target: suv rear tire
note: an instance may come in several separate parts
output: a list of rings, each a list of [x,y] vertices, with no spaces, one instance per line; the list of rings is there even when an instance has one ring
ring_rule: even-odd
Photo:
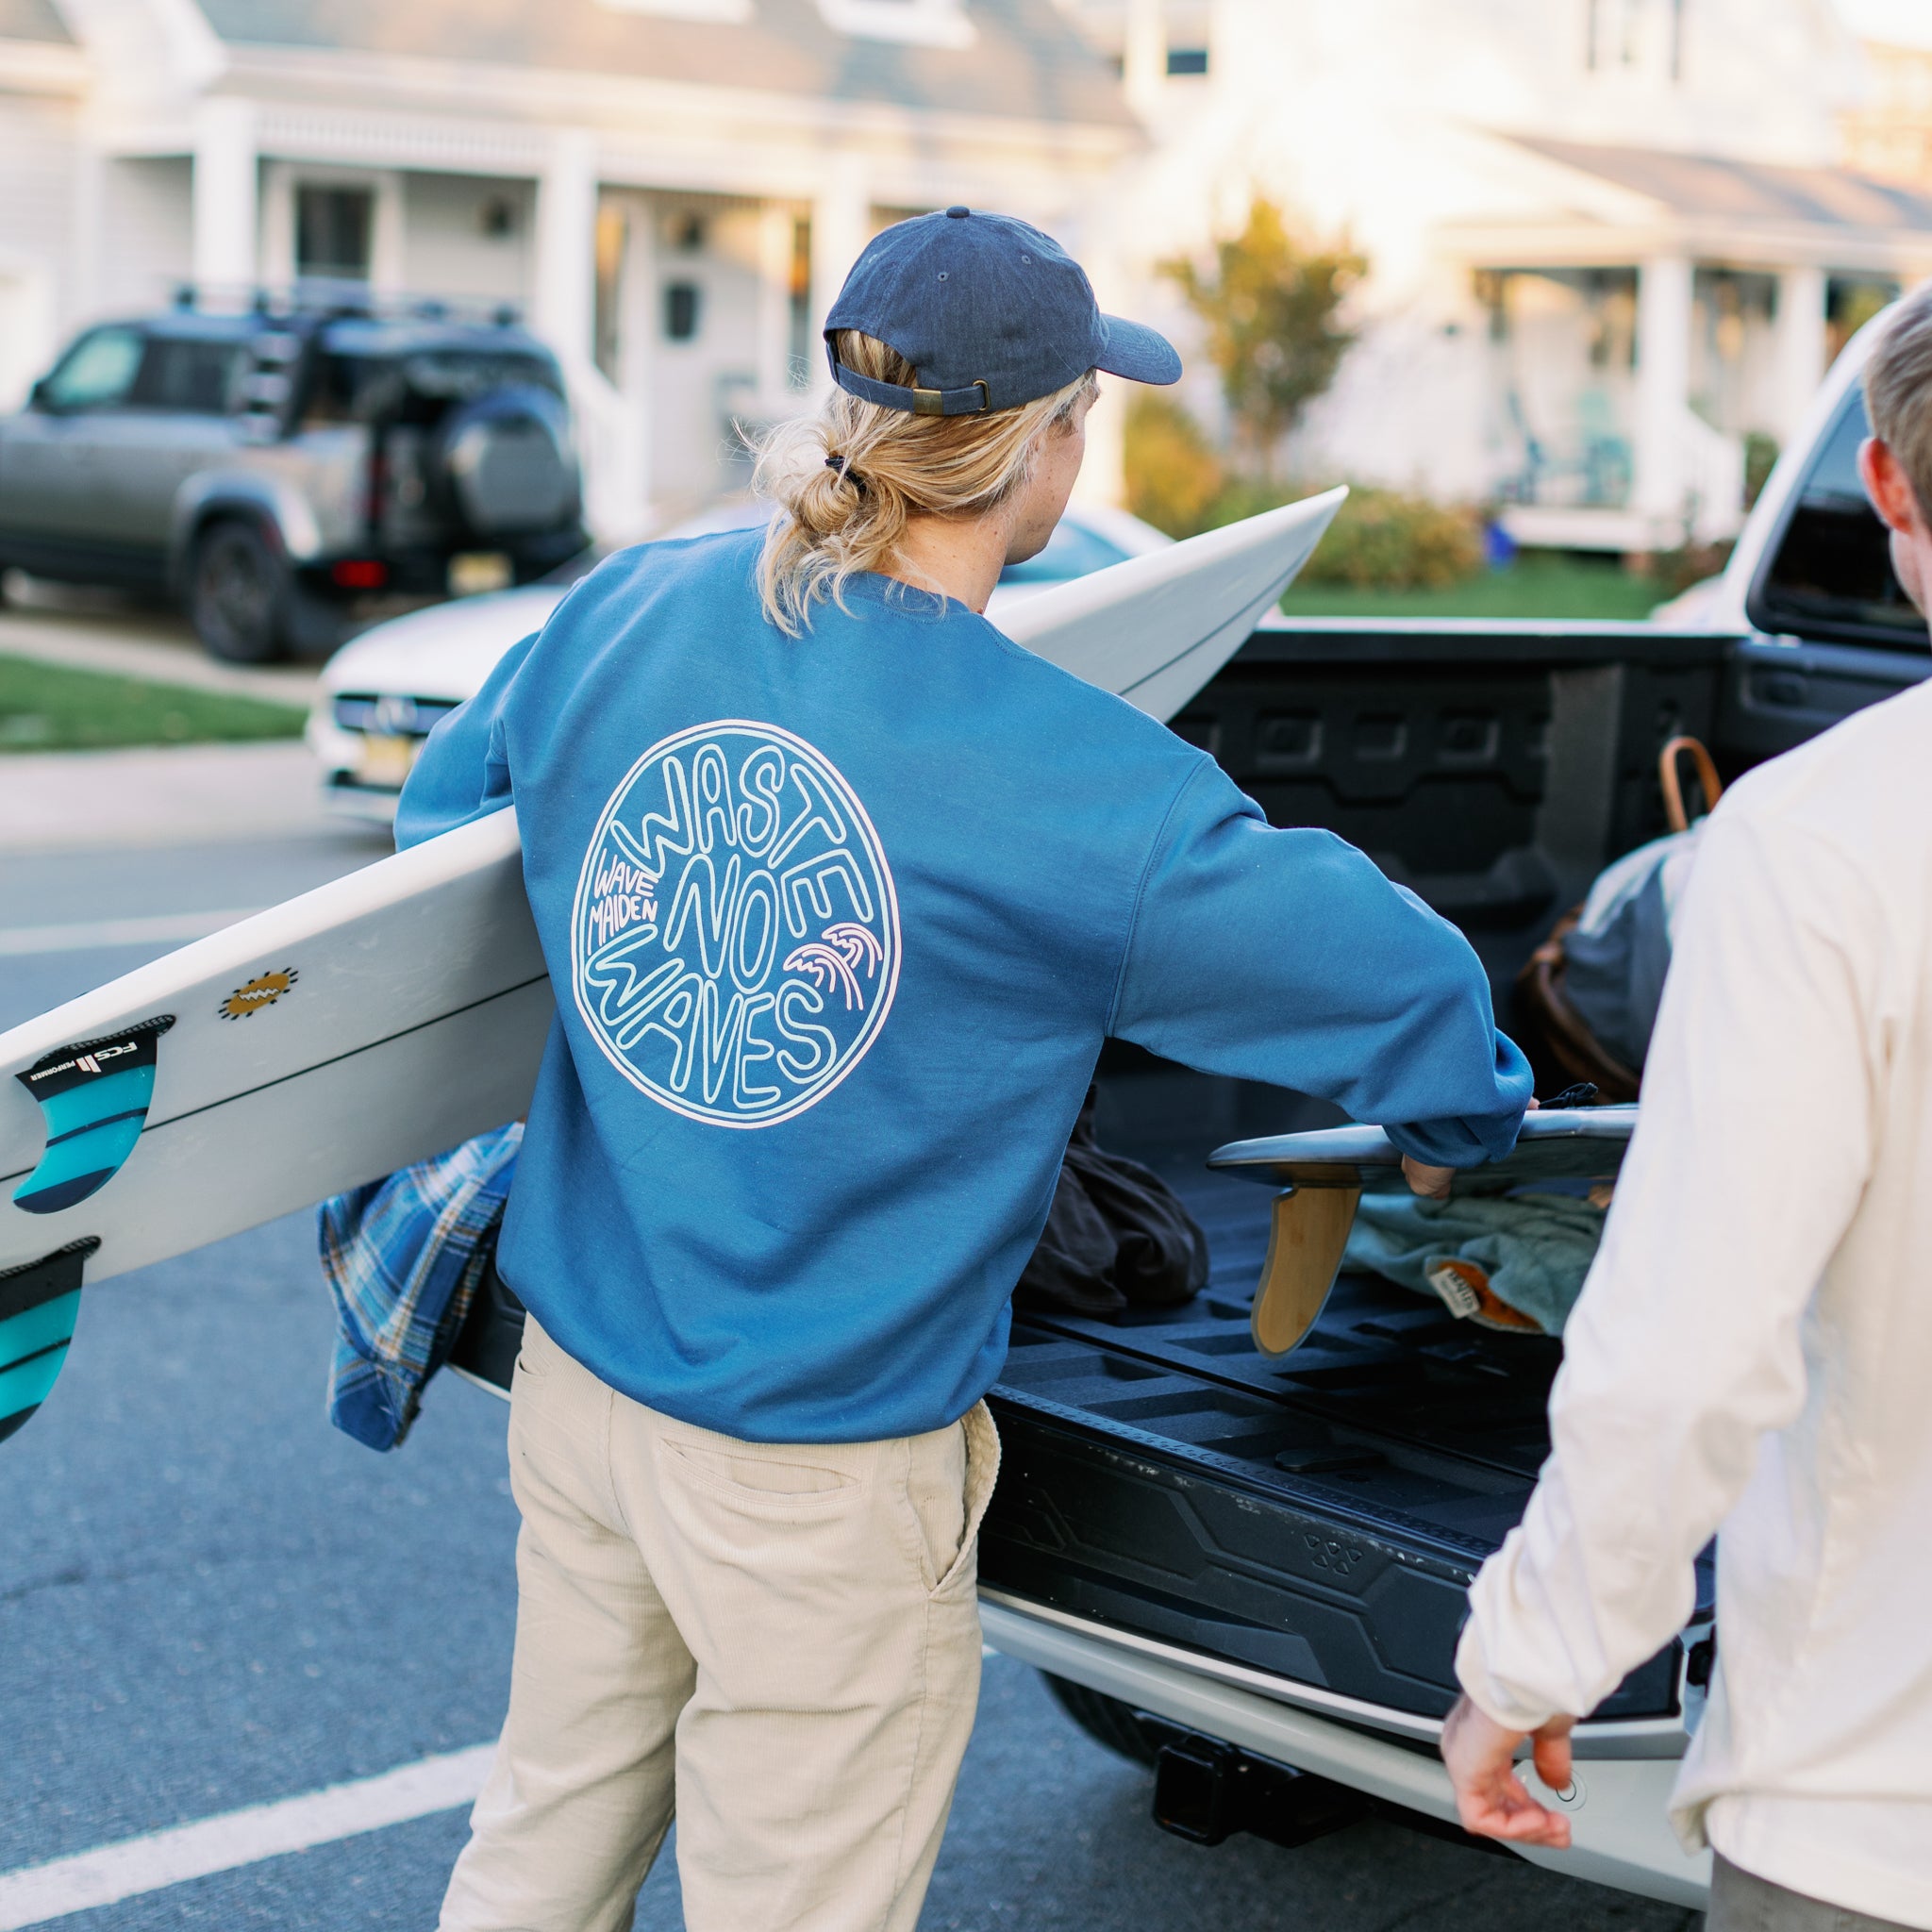
[[[230,662],[258,664],[279,660],[287,656],[293,585],[285,558],[258,525],[239,519],[225,519],[212,524],[197,537],[190,560],[187,589],[188,614],[200,641],[212,656]]]
[[[1155,1765],[1159,1752],[1148,1738],[1132,1707],[1121,1700],[1042,1671],[1042,1676],[1054,1699],[1081,1730],[1109,1751],[1135,1763],[1150,1768]]]

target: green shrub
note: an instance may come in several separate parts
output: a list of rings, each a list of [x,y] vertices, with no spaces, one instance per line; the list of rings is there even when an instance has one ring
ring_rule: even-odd
[[[1298,579],[1301,584],[1346,586],[1357,589],[1436,589],[1457,584],[1476,575],[1484,562],[1481,521],[1474,511],[1393,491],[1356,485]]]
[[[1382,590],[1438,589],[1465,581],[1482,570],[1483,549],[1481,521],[1474,511],[1385,489],[1357,485],[1352,491],[1300,577],[1301,583]],[[1284,486],[1227,470],[1195,418],[1170,397],[1141,394],[1130,401],[1125,423],[1124,462],[1127,506],[1136,515],[1177,539],[1249,517],[1313,492],[1315,485]]]
[[[1144,521],[1176,538],[1188,537],[1226,519],[1212,514],[1226,486],[1224,472],[1204,431],[1187,410],[1170,398],[1143,393],[1133,396],[1125,417],[1124,464],[1127,507]]]

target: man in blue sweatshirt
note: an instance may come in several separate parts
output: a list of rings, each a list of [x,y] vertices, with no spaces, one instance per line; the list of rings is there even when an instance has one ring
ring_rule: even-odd
[[[978,1694],[975,1538],[998,1461],[984,1396],[1005,1359],[1011,1290],[1039,1235],[1101,1041],[1112,1034],[1196,1067],[1315,1092],[1390,1130],[1419,1168],[1474,1164],[1510,1146],[1531,1089],[1524,1058],[1494,1028],[1484,974],[1460,935],[1328,833],[1272,828],[1210,759],[1139,712],[1015,647],[980,616],[1001,568],[1044,545],[1078,473],[1096,373],[1170,383],[1179,359],[1153,331],[1100,314],[1078,265],[1024,223],[959,207],[888,229],[855,266],[825,330],[835,385],[818,416],[774,431],[760,456],[761,485],[779,506],[770,529],[634,549],[594,571],[431,739],[401,802],[403,844],[514,804],[530,901],[559,999],[498,1255],[531,1317],[511,1398],[520,1601],[510,1713],[441,1915],[443,1932],[619,1932],[675,1811],[686,1922],[696,1932],[912,1931],[940,1842]]]

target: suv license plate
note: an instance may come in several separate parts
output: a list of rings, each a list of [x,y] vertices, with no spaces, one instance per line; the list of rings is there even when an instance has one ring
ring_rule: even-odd
[[[509,587],[513,578],[511,560],[507,554],[499,552],[473,552],[455,554],[449,558],[447,583],[451,596],[463,596],[499,591]]]
[[[373,788],[400,790],[409,774],[422,741],[408,737],[373,734],[365,737],[356,767],[357,782]]]

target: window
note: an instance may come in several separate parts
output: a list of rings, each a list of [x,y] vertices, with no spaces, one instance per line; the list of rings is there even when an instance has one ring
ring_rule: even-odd
[[[1208,73],[1208,48],[1205,47],[1169,47],[1166,59],[1166,72],[1169,76],[1202,76]]]
[[[242,356],[242,344],[233,341],[151,337],[129,399],[135,406],[176,412],[206,414],[228,414]]]
[[[440,421],[449,406],[503,387],[527,385],[562,396],[560,371],[550,358],[518,350],[428,349],[400,356],[382,350],[379,332],[348,325],[342,335],[332,338],[315,362],[300,412],[305,425],[376,421],[428,426]]]
[[[614,385],[622,381],[622,310],[629,241],[629,220],[624,206],[607,201],[597,208],[594,235],[593,358],[599,371]]]
[[[1688,0],[1585,0],[1585,67],[1593,72],[1648,72],[1665,74],[1674,84],[1683,79]]]
[[[113,326],[95,329],[81,338],[40,387],[41,398],[50,407],[64,411],[107,408],[125,402],[142,357],[143,338],[140,330]]]
[[[691,341],[698,335],[701,291],[694,283],[680,281],[668,284],[665,289],[665,315],[664,329],[667,339],[674,341]]]
[[[1926,622],[1907,598],[1891,568],[1888,532],[1866,500],[1856,468],[1857,450],[1870,431],[1859,388],[1852,387],[1799,489],[1766,569],[1752,591],[1748,609],[1753,622],[1766,631],[1924,653],[1926,643]]]
[[[372,188],[308,185],[297,185],[295,213],[295,272],[298,279],[320,279],[367,282],[370,276],[375,196]]]
[[[804,391],[809,386],[813,344],[810,308],[810,224],[808,218],[794,217],[789,291],[788,384],[792,391]]]
[[[1901,294],[1900,283],[1890,278],[1830,275],[1826,291],[1826,367],[1834,360],[1852,336]]]

